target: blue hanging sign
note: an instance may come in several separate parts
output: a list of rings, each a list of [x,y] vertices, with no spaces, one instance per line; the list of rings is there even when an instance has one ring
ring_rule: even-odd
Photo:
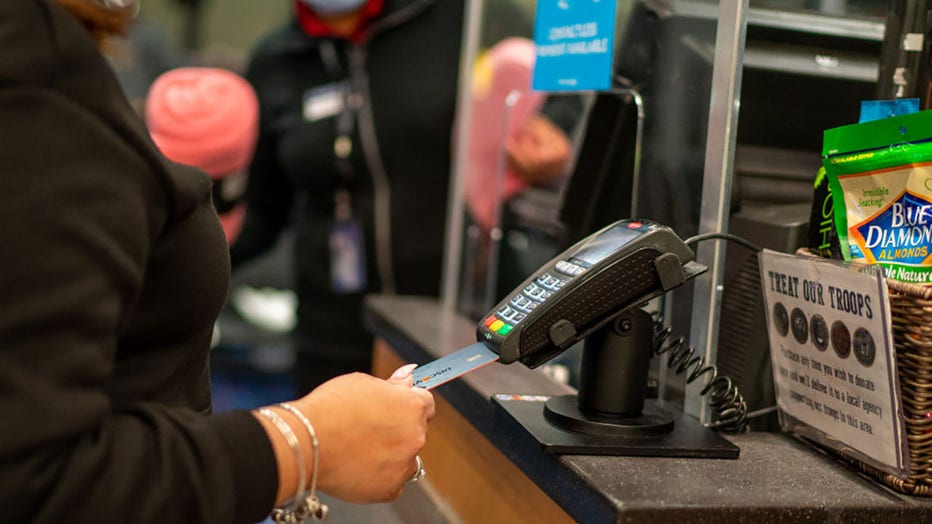
[[[553,91],[604,90],[611,88],[612,65],[616,15],[616,0],[538,0],[537,4],[534,35],[537,53],[532,82],[534,90]]]

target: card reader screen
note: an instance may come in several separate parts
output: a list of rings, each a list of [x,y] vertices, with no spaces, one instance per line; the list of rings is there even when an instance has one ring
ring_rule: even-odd
[[[572,257],[592,265],[596,264],[612,253],[632,240],[642,234],[642,230],[630,228],[628,224],[619,224],[605,231],[596,238],[589,242],[577,252],[572,254]]]

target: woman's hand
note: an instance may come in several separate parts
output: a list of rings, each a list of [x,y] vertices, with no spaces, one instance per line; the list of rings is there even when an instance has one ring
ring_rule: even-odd
[[[560,179],[565,175],[572,151],[572,145],[562,130],[545,117],[536,115],[517,134],[506,141],[506,159],[509,170],[529,183],[535,184],[550,183]]]
[[[318,473],[318,487],[330,495],[351,502],[385,502],[398,497],[403,491],[404,482],[416,471],[416,456],[426,442],[427,424],[434,414],[434,400],[432,395],[424,389],[411,387],[413,366],[406,366],[398,370],[388,381],[359,373],[340,376],[323,384],[304,397],[291,403],[308,417],[314,426],[319,440],[320,458]]]

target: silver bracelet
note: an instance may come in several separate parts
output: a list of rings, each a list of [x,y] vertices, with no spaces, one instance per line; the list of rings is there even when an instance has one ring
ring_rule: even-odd
[[[298,480],[298,487],[295,494],[285,508],[274,508],[271,516],[275,522],[301,522],[304,520],[294,520],[296,512],[301,509],[304,504],[304,498],[306,482],[306,470],[304,456],[297,438],[290,425],[278,414],[268,408],[261,408],[256,411],[262,416],[272,422],[284,437],[294,453],[299,475]]]
[[[305,498],[303,506],[298,509],[298,515],[304,518],[312,516],[320,520],[325,520],[329,512],[329,508],[319,500],[316,494],[319,460],[319,442],[313,426],[308,418],[298,409],[289,403],[283,402],[278,405],[295,415],[305,427],[312,443],[312,467],[310,487]]]

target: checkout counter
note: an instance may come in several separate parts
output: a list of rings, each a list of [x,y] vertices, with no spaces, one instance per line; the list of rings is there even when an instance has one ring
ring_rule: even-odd
[[[431,424],[428,442],[422,453],[428,475],[425,480],[437,501],[464,522],[528,523],[687,522],[932,522],[932,500],[899,494],[857,473],[846,465],[785,433],[751,432],[726,438],[741,449],[738,459],[629,457],[588,455],[557,455],[544,452],[537,440],[491,402],[494,394],[546,396],[572,394],[572,389],[522,365],[492,364],[434,389],[438,412]],[[373,373],[384,378],[403,363],[426,363],[475,342],[475,323],[446,309],[435,299],[404,296],[369,296],[366,305],[366,324],[377,338]]]
[[[586,136],[615,136],[632,103],[647,114],[642,134],[640,116],[629,124],[636,161],[627,179],[609,161],[593,163],[585,173],[627,180],[623,198],[638,195],[642,208],[628,207],[620,200],[598,205],[596,211],[626,209],[624,216],[642,216],[669,225],[682,234],[727,230],[732,174],[737,177],[736,198],[759,199],[753,188],[762,187],[766,196],[796,194],[808,203],[823,129],[836,124],[841,110],[855,111],[855,101],[870,97],[877,79],[876,58],[884,23],[848,17],[783,12],[786,3],[761,1],[747,14],[747,1],[641,1],[622,3],[629,8],[615,69],[642,92],[610,118],[590,119]],[[748,522],[932,522],[932,499],[902,495],[863,475],[839,459],[786,433],[754,431],[722,437],[741,450],[737,458],[656,457],[550,453],[502,405],[502,400],[541,408],[543,398],[576,393],[572,388],[524,365],[493,363],[434,389],[438,409],[422,454],[428,475],[421,484],[449,520],[469,523]],[[476,322],[450,305],[453,301],[411,296],[375,295],[366,299],[365,323],[376,339],[373,373],[384,378],[404,363],[424,364],[476,342]],[[714,289],[721,289],[722,258],[700,254],[700,261],[710,266],[710,277],[697,286],[693,316],[708,317],[708,325],[693,324],[694,337],[719,325],[709,313],[718,311]],[[469,254],[482,251],[455,238],[448,241],[445,296],[457,288],[459,275],[470,274]],[[454,195],[448,230],[462,236],[464,208],[462,195]],[[469,127],[459,130],[458,179],[466,175]],[[841,57],[833,67],[809,71],[812,52]],[[475,63],[478,49],[490,43],[466,40],[463,63]],[[746,87],[741,94],[741,126],[738,122],[735,86],[740,84],[743,57]],[[481,2],[475,2],[469,13],[469,27],[490,23],[481,19]],[[734,161],[737,141],[739,153],[753,150],[758,167]],[[804,121],[812,132],[802,138],[799,125],[773,126],[773,122]],[[599,190],[578,201],[588,217]],[[792,161],[798,152],[811,153],[797,170]],[[871,8],[871,2],[853,1],[850,10]],[[494,257],[478,260],[478,268],[494,267]],[[774,190],[787,180],[800,191]],[[761,160],[776,146],[779,161]],[[590,185],[612,195],[601,178]],[[750,25],[746,50],[738,45]],[[465,82],[461,100],[469,100],[469,82]],[[732,95],[712,98],[713,91]]]

